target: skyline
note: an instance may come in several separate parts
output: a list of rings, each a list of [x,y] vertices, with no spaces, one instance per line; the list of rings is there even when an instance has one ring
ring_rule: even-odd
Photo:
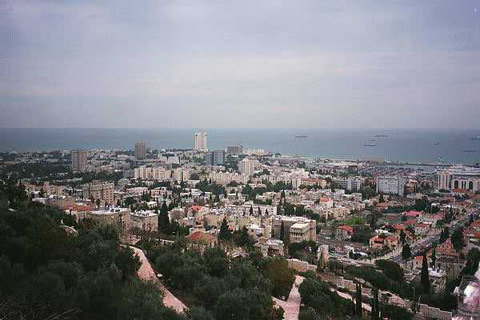
[[[420,3],[413,1],[394,3],[331,1],[324,2],[300,1],[293,5],[280,1],[230,3],[201,1],[149,2],[133,7],[127,2],[108,2],[96,3],[76,2],[61,4],[53,2],[5,1],[0,6],[0,105],[0,128],[23,128],[309,128],[348,129],[353,128],[480,129],[480,117],[480,22],[479,1]]]

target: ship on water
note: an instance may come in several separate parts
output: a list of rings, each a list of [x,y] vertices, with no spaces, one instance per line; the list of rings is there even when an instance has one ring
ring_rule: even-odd
[[[480,135],[476,135],[478,136],[471,137],[470,140],[479,141],[480,141]]]
[[[376,146],[376,143],[374,142],[372,142],[372,140],[368,140],[364,141],[363,147],[364,146],[368,147],[372,147]]]
[[[306,135],[301,135],[297,134],[296,136],[295,134],[295,138],[299,139],[300,138],[308,138],[308,136]]]
[[[385,138],[389,136],[386,134],[375,134],[374,137],[378,137]]]

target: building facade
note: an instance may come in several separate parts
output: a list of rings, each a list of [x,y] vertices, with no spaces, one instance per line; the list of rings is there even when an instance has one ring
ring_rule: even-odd
[[[85,184],[82,186],[83,196],[84,199],[92,199],[95,201],[100,200],[106,206],[114,204],[114,195],[115,187],[113,182],[92,181],[91,183]]]
[[[247,158],[245,158],[238,162],[238,167],[241,174],[244,174],[249,176],[253,176],[254,172],[255,174],[256,160],[252,160]]]
[[[461,189],[476,192],[480,190],[480,169],[476,168],[465,167],[455,167],[437,172],[437,183],[438,189],[450,190]]]
[[[243,152],[243,147],[242,145],[239,145],[235,146],[228,146],[227,149],[227,154],[242,154]]]
[[[142,166],[134,169],[134,179],[149,180],[162,181],[169,180],[171,177],[171,172],[162,167],[150,167]]]
[[[225,161],[225,151],[223,150],[216,150],[205,154],[205,162],[207,166],[215,166],[224,165]]]
[[[284,240],[288,239],[290,243],[306,241],[316,241],[316,221],[308,218],[295,216],[272,216],[273,236],[276,239],[280,239],[281,235],[282,224],[283,224],[284,234]]]
[[[195,132],[194,143],[194,149],[195,151],[206,152],[208,151],[207,138],[207,133],[205,132],[197,132],[196,134]]]
[[[87,165],[87,163],[88,151],[84,150],[73,150],[71,155],[72,157],[72,171],[75,172],[84,172]]]
[[[157,214],[150,210],[143,210],[139,211],[131,212],[130,217],[131,223],[130,228],[136,228],[140,230],[151,232],[158,232],[158,214]]]
[[[377,193],[381,193],[397,195],[403,196],[404,194],[404,188],[405,182],[403,178],[398,176],[381,176],[376,178],[376,191]]]
[[[362,183],[362,179],[359,177],[348,177],[350,178],[346,178],[334,179],[334,182],[340,187],[346,190],[351,191],[358,191],[361,189]]]
[[[127,208],[110,208],[106,209],[101,209],[89,211],[82,212],[77,214],[77,219],[89,218],[98,222],[102,224],[107,224],[112,225],[116,227],[121,230],[130,228],[131,220],[130,221],[131,211]]]
[[[135,157],[138,159],[145,159],[146,157],[146,155],[147,147],[145,142],[138,142],[136,143],[135,144]]]

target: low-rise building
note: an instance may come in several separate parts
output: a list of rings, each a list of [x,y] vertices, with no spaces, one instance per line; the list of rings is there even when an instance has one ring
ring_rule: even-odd
[[[136,228],[145,231],[154,232],[158,232],[158,214],[151,210],[141,210],[139,211],[132,212],[130,216],[131,220],[131,228]]]
[[[282,226],[283,224],[284,239],[288,239],[290,243],[296,242],[309,241],[316,241],[316,221],[308,218],[295,216],[275,216],[272,218],[273,232],[274,238],[280,239]]]
[[[78,212],[77,215],[78,219],[82,219],[89,218],[99,223],[112,225],[120,229],[130,229],[130,217],[131,211],[127,208],[121,208],[113,207],[111,208],[102,208],[88,211]]]
[[[265,237],[261,237],[254,245],[255,248],[259,249],[263,256],[283,256],[284,254],[284,246],[283,241],[274,239],[269,239]]]
[[[343,225],[336,228],[335,238],[338,240],[348,240],[352,236],[354,231],[352,227],[350,226]]]

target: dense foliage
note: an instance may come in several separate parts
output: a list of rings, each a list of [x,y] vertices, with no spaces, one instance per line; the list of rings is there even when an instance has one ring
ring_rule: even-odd
[[[301,311],[299,319],[325,319],[326,316],[335,317],[342,319],[349,318],[354,308],[353,302],[342,298],[335,293],[331,291],[329,285],[319,279],[307,277],[299,287],[299,290],[304,307]]]
[[[372,266],[364,266],[360,267],[354,266],[346,266],[346,272],[351,275],[355,277],[363,279],[371,284],[376,287],[382,290],[387,290],[395,293],[401,296],[401,297],[411,299],[413,295],[413,288],[404,281],[398,281],[398,276],[397,272],[393,272],[389,271],[388,273],[381,272],[377,270]],[[394,279],[390,278],[393,274]]]
[[[150,259],[175,293],[190,305],[201,309],[201,313],[210,318],[219,319],[281,319],[282,311],[278,311],[273,308],[272,294],[281,297],[287,296],[293,282],[293,273],[288,267],[285,260],[278,258],[264,258],[253,252],[249,257],[233,259],[229,258],[221,248],[206,248],[202,251],[191,249],[187,243],[177,242],[170,246],[159,246],[148,250]]]
[[[0,318],[5,319],[171,319],[180,318],[175,313],[162,305],[162,296],[160,290],[152,284],[140,281],[136,274],[140,262],[131,249],[120,246],[118,233],[113,227],[96,225],[90,221],[75,226],[79,234],[65,232],[67,227],[60,222],[73,224],[72,220],[57,209],[37,204],[24,202],[21,189],[1,183],[0,194],[0,301]],[[11,204],[15,204],[16,209],[11,209]]]

